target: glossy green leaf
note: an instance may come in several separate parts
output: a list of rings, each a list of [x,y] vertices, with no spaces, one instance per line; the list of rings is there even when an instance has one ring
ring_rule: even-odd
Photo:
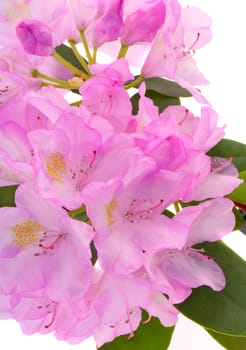
[[[228,158],[232,157],[232,162],[235,164],[239,171],[243,171],[246,170],[246,145],[229,139],[223,139],[213,148],[207,153],[211,156],[218,156],[226,158]]]
[[[230,194],[227,197],[233,200],[234,201],[241,203],[246,204],[246,170],[239,173],[239,178],[245,181],[240,185]]]
[[[69,62],[75,67],[85,72],[84,68],[82,66],[76,57],[73,51],[69,46],[62,44],[55,48],[55,51],[61,56]],[[87,61],[82,57],[83,61],[84,59],[87,64]]]
[[[77,220],[85,222],[89,220],[89,219],[87,215],[86,211],[82,212],[79,212],[72,215],[71,216],[72,218]]]
[[[140,95],[137,93],[135,94],[131,97],[132,109],[132,113],[133,115],[137,115],[139,107],[139,103]]]
[[[90,245],[91,255],[91,261],[94,266],[97,261],[98,259],[98,256],[96,248],[94,244],[94,241],[91,241]]]
[[[172,97],[164,95],[152,90],[147,90],[145,94],[145,96],[151,98],[153,102],[159,109],[159,113],[160,113],[166,108],[171,105],[180,105],[180,101],[179,98],[175,97]]]
[[[159,109],[159,113],[160,113],[166,108],[171,105],[180,105],[180,101],[179,98],[162,95],[152,90],[147,90],[145,94],[145,96],[151,98],[153,102]],[[134,95],[133,95],[131,99],[132,104],[133,108],[132,112],[134,116],[135,115],[138,113],[139,105],[139,101],[140,97],[138,93]]]
[[[244,221],[245,221],[243,216],[239,210],[235,207],[233,208],[233,212],[235,216],[235,221],[236,219],[235,225],[233,231],[237,230],[241,230],[239,229],[244,225]]]
[[[146,324],[142,323],[139,327],[134,333],[134,337],[129,340],[128,341],[127,336],[122,336],[118,337],[112,342],[106,344],[102,346],[99,350],[164,350],[168,349],[171,339],[174,327],[167,328],[162,326],[157,318],[152,317],[150,321]],[[144,314],[143,318],[147,320],[147,316],[145,312],[142,313]]]
[[[225,288],[220,292],[215,292],[211,289],[207,287],[202,287],[194,289],[191,296],[183,303],[176,306],[184,315],[205,327],[215,331],[227,334],[234,335],[246,336],[246,262],[236,254],[222,242],[217,242],[215,243],[206,243],[199,245],[206,249],[206,254],[214,258],[224,271],[227,283]]]
[[[246,337],[232,336],[220,333],[215,332],[208,329],[205,330],[219,343],[226,349],[233,350],[246,350]]]
[[[156,77],[154,78],[144,79],[146,86],[147,90],[151,90],[163,95],[171,97],[192,97],[191,93],[187,90],[183,88],[175,82],[164,79],[163,78]]]
[[[15,206],[15,192],[18,186],[8,186],[6,187],[0,187],[0,207],[9,206]]]

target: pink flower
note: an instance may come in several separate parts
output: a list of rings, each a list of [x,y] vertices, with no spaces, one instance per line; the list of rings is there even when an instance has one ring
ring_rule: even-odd
[[[100,134],[95,130],[89,127],[84,123],[82,118],[70,113],[64,114],[58,119],[53,130],[46,130],[42,129],[31,132],[29,137],[34,150],[34,164],[37,174],[37,186],[42,195],[47,198],[52,198],[57,202],[70,209],[75,209],[81,206],[82,202],[81,192],[85,184],[87,183],[99,151],[101,147],[101,141]]]
[[[69,0],[69,3],[72,9],[76,24],[79,30],[85,30],[89,25],[95,18],[97,13],[98,4],[99,0],[94,0],[93,2],[90,0],[79,0],[81,1],[73,0]]]
[[[16,100],[16,98],[22,95],[25,90],[26,92],[27,86],[25,80],[15,74],[3,71],[0,71],[0,109],[7,103],[12,100]]]
[[[142,166],[142,172],[138,176],[134,177],[131,171],[126,175],[126,179],[130,174],[132,177],[128,184],[124,184],[124,182],[119,180],[114,182],[89,184],[84,190],[84,197],[88,215],[96,231],[95,244],[98,251],[99,262],[103,269],[107,271],[125,274],[135,271],[142,266],[145,254],[152,253],[162,248],[167,249],[173,247],[181,248],[186,240],[186,228],[182,225],[178,227],[169,219],[161,214],[166,207],[182,196],[183,187],[186,187],[183,181],[183,174],[177,174],[167,171],[161,170],[157,172],[146,171],[151,164],[148,165],[148,159],[147,157],[144,165],[144,159],[138,164],[134,163],[136,168]]]
[[[92,278],[92,266],[90,260],[91,256],[89,244],[93,236],[92,228],[84,223],[69,218],[66,212],[49,201],[42,198],[37,195],[32,188],[32,185],[28,183],[19,187],[16,193],[16,208],[9,208],[5,207],[0,209],[2,219],[1,224],[0,265],[0,290],[5,294],[16,294],[25,296],[43,289],[51,300],[59,301],[66,300],[75,300],[82,297],[85,293],[90,285]]]
[[[186,299],[190,294],[193,288],[203,285],[210,286],[213,290],[218,291],[222,290],[225,286],[225,279],[222,269],[209,257],[203,255],[204,251],[191,247],[194,245],[201,242],[207,241],[211,242],[219,240],[233,229],[235,221],[234,213],[232,213],[233,203],[227,199],[217,199],[208,201],[197,206],[189,207],[183,209],[173,219],[175,223],[183,223],[189,227],[189,234],[183,248],[174,250],[170,249],[160,251],[149,258],[145,265],[150,276],[158,290],[167,294],[173,303],[179,303]]]
[[[21,183],[32,179],[33,175],[33,169],[31,164],[32,156],[32,149],[27,137],[25,131],[14,122],[7,122],[0,125],[0,186],[6,186]]]
[[[153,40],[157,32],[162,25],[165,19],[165,5],[163,0],[156,0],[152,1],[144,1],[138,9],[132,13],[126,16],[124,23],[123,32],[121,38],[122,44],[127,46],[135,44],[150,42]]]
[[[83,97],[83,105],[87,108],[91,115],[99,116],[108,120],[110,124],[114,127],[115,131],[121,132],[126,130],[128,125],[132,119],[132,115],[131,113],[132,107],[129,96],[123,85],[126,80],[133,79],[133,77],[129,70],[127,62],[123,59],[106,67],[103,64],[101,68],[100,65],[92,66],[92,70],[97,74],[88,80],[81,86],[80,91]]]
[[[122,30],[123,21],[122,14],[122,10],[123,0],[101,0],[98,4],[97,20],[92,23],[92,42],[95,47],[100,47],[103,43],[113,41],[118,39]]]
[[[205,45],[211,38],[211,29],[210,31],[211,21],[204,12],[197,8],[189,7],[180,10],[178,4],[171,4],[167,1],[166,8],[167,17],[161,31],[153,43],[142,68],[142,74],[144,77],[163,76],[176,81],[182,86],[188,89],[200,102],[207,103],[203,96],[192,86],[197,85],[203,85],[209,83],[197,67],[193,55],[196,49]],[[193,19],[194,18],[199,18],[199,22]],[[192,21],[189,20],[191,17]]]

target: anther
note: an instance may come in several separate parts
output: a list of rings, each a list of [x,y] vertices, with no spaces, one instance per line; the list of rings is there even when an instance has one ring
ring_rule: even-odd
[[[217,173],[224,169],[225,168],[232,163],[232,159],[233,159],[231,155],[229,159],[223,159],[219,161],[217,160],[219,159],[213,158],[211,160],[211,173]],[[217,165],[219,166],[216,166]]]

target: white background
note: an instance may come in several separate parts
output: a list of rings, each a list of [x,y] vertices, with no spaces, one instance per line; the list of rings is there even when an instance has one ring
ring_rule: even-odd
[[[210,14],[214,22],[213,29],[213,40],[209,45],[196,55],[198,62],[200,68],[210,81],[210,86],[203,89],[203,91],[220,117],[220,125],[227,124],[226,137],[234,139],[246,143],[245,132],[246,134],[245,121],[246,115],[244,102],[246,98],[245,93],[246,66],[245,9],[243,0],[226,1],[206,0],[192,0],[190,1],[182,1],[182,5],[191,5],[200,7]],[[11,350],[15,348],[29,350],[33,349],[38,350],[45,349],[60,350],[71,349],[90,350],[95,349],[93,342],[89,340],[81,345],[71,346],[65,343],[57,341],[51,335],[45,336],[35,335],[31,337],[23,336],[18,326],[14,321],[1,321],[0,332],[0,348],[4,350]],[[186,349],[193,350],[219,350],[223,348],[214,341],[198,326],[193,324],[182,317],[179,321],[171,344],[168,350],[182,350]],[[237,233],[233,233],[226,239],[240,255],[246,259],[246,246],[245,237]]]

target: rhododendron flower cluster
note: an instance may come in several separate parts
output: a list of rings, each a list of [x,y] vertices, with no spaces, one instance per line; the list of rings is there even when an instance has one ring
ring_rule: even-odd
[[[18,186],[15,195],[15,207],[1,207],[0,212],[0,317],[17,319],[26,334],[54,332],[56,338],[76,344],[93,335],[99,347],[124,333],[132,338],[142,319],[142,310],[159,319],[163,326],[170,327],[176,323],[178,312],[174,305],[183,302],[197,286],[205,285],[220,292],[227,284],[222,269],[197,243],[218,241],[234,228],[233,202],[224,197],[240,184],[237,172],[230,159],[208,156],[207,152],[224,137],[224,128],[217,126],[218,117],[209,105],[203,106],[199,117],[181,105],[171,105],[161,111],[147,94],[148,78],[162,77],[174,82],[175,86],[184,88],[200,102],[208,103],[196,86],[208,83],[197,67],[194,57],[195,50],[204,46],[211,38],[211,20],[202,10],[192,7],[183,8],[176,0],[146,0],[142,1],[118,0],[54,0],[50,2],[1,0],[0,9],[0,186]],[[137,112],[133,113],[131,97],[135,91],[139,92]],[[66,93],[71,90],[77,96],[75,102],[69,103]],[[101,53],[109,53],[109,64],[100,59]],[[195,207],[182,205],[196,200]]]

